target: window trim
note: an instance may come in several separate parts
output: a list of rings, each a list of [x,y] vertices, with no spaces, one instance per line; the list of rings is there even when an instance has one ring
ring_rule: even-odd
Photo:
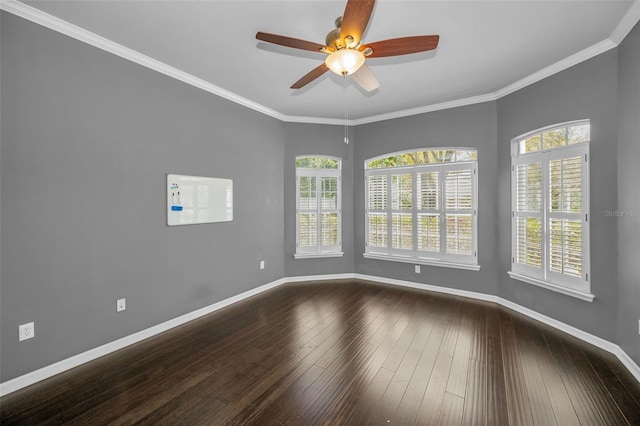
[[[376,253],[365,253],[363,253],[363,258],[388,261],[418,265],[436,266],[450,268],[477,271],[481,270],[481,265],[477,264],[457,263],[438,259],[422,258],[415,258],[406,256],[392,255],[388,255]]]
[[[365,249],[364,258],[415,264],[453,268],[458,269],[478,271],[480,267],[478,260],[478,231],[477,216],[478,208],[478,174],[477,159],[461,161],[408,165],[383,168],[368,168],[367,164],[377,159],[423,151],[452,150],[471,150],[477,153],[477,149],[465,147],[428,147],[390,153],[364,160],[365,204]],[[382,210],[369,210],[369,192],[368,177],[373,176],[387,176],[387,207],[384,212],[388,215],[387,220],[388,225],[392,220],[391,215],[400,211],[392,209],[391,188],[391,175],[412,174],[412,208],[406,212],[411,214],[413,219],[413,248],[409,250],[394,249],[390,247],[391,243],[391,227],[387,225],[387,247],[378,250],[369,247],[369,217],[370,213],[382,212]],[[447,211],[445,203],[446,193],[444,189],[446,181],[445,177],[447,172],[457,170],[471,170],[472,188],[472,255],[462,255],[450,253],[444,253],[442,249],[446,246],[446,219]],[[417,240],[418,214],[430,211],[418,208],[417,174],[437,170],[440,174],[439,188],[440,206],[437,210],[442,219],[440,223],[440,243],[441,251],[437,253],[418,250]],[[473,259],[469,263],[463,260]]]
[[[520,153],[520,141],[556,129],[567,128],[579,125],[590,124],[590,120],[577,120],[544,127],[511,139],[511,187],[510,191],[511,201],[511,267],[508,274],[511,278],[590,302],[596,297],[591,293],[590,224],[589,220],[590,206],[590,167],[589,162],[590,140],[560,147],[549,148],[527,153]],[[576,213],[555,213],[549,211],[549,169],[551,161],[568,158],[580,156],[582,165],[581,204],[582,208],[579,215],[582,226],[582,274],[580,278],[573,278],[551,271],[548,264],[550,240],[549,221],[555,216],[572,215],[577,218]],[[538,269],[525,265],[516,263],[517,249],[517,186],[516,166],[523,164],[531,164],[540,161],[542,178],[541,183],[541,210],[539,214],[527,213],[532,216],[540,216],[542,223],[542,246],[541,251],[542,267]]]
[[[338,157],[325,155],[300,155],[295,157],[295,161],[302,158],[322,158],[335,160],[339,163],[336,169],[329,168],[295,167],[296,215],[296,234],[294,259],[322,258],[343,257],[342,244],[342,159]],[[317,242],[315,250],[311,249],[305,251],[301,251],[300,244],[300,216],[301,212],[300,203],[300,177],[307,176],[316,178],[316,195],[317,199],[315,212],[317,216],[316,228]],[[321,201],[321,192],[322,188],[321,181],[322,177],[337,177],[337,205],[335,209],[329,209],[337,213],[337,223],[338,227],[337,232],[337,246],[322,246],[321,231],[321,221],[322,213],[328,211],[322,208]],[[332,247],[328,249],[325,247]]]
[[[559,293],[575,297],[592,303],[596,295],[575,290],[571,288],[556,284],[552,282],[532,277],[511,271],[506,272],[511,278],[547,289]]]

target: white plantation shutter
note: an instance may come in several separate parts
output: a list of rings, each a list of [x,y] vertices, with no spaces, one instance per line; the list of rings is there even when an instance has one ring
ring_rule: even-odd
[[[457,163],[431,164],[393,168],[370,168],[365,171],[367,217],[366,232],[366,254],[385,255],[392,259],[412,259],[419,263],[423,260],[477,265],[477,208],[477,172],[475,160]]]
[[[338,245],[338,228],[337,223],[338,217],[337,213],[323,213],[321,217],[322,218],[321,223],[321,247],[330,247]]]
[[[395,253],[409,255],[406,251],[413,251],[413,173],[405,173],[403,174],[391,174],[391,248]]]
[[[529,217],[520,215],[516,217],[516,254],[515,259],[518,264],[537,269],[537,272],[531,273],[542,276],[542,265],[543,255],[542,250],[543,246],[542,241],[542,219],[535,217]]]
[[[387,177],[384,175],[376,175],[367,177],[367,190],[369,195],[368,200],[368,210],[372,211],[375,210],[379,210],[386,211],[387,207]]]
[[[543,197],[542,190],[543,180],[542,163],[544,159],[543,154],[532,154],[513,161],[514,168],[515,196],[515,211],[514,211],[516,250],[514,270],[524,272],[532,276],[544,278],[543,265]]]
[[[395,174],[391,176],[391,190],[392,210],[399,210],[404,211],[412,209],[412,194],[413,190],[412,179],[412,174],[405,174],[395,175]]]
[[[338,232],[339,228],[338,223],[338,176],[332,176],[330,177],[321,177],[321,205],[320,212],[321,216],[320,229],[321,238],[320,251],[328,251],[337,250],[338,242]]]
[[[447,211],[454,211],[461,210],[470,211],[472,208],[472,170],[468,169],[464,169],[462,170],[458,170],[446,171],[445,176],[445,200]]]
[[[367,238],[368,246],[371,251],[375,251],[379,249],[379,252],[384,253],[387,248],[388,235],[387,186],[387,175],[381,175],[367,176],[367,192],[368,196],[367,203]]]
[[[418,251],[433,252],[440,252],[440,214],[426,214],[418,213],[418,233],[417,237],[418,241]]]
[[[431,172],[427,172],[417,173],[417,186],[419,193],[418,197],[419,201],[419,209],[424,210],[439,211],[440,205],[440,171],[433,171]]]
[[[333,210],[337,209],[338,205],[337,201],[337,192],[338,180],[337,176],[327,177],[322,176],[321,179],[321,205],[323,210]]]
[[[440,233],[441,213],[440,209],[441,203],[441,194],[440,171],[432,171],[430,172],[421,172],[416,174],[417,179],[418,203],[417,207],[418,211],[417,216],[417,251],[432,252],[436,253],[440,252]]]
[[[413,250],[413,215],[410,213],[392,213],[392,222],[391,235],[392,249],[401,250]]]
[[[313,255],[341,254],[341,214],[340,169],[306,168],[296,168],[296,200],[297,204],[296,225],[297,242],[296,247],[296,256],[302,257]]]
[[[551,272],[563,274],[574,277],[581,277],[582,273],[582,223],[578,220],[571,221],[564,219],[559,219],[549,218],[549,224],[550,240],[549,261],[550,263],[549,268]]]
[[[380,248],[380,251],[384,253],[387,247],[388,229],[387,217],[388,217],[387,213],[368,213],[368,233],[367,240],[370,251],[376,251],[376,248]]]
[[[545,151],[512,156],[512,271],[554,285],[558,285],[582,292],[588,293],[590,289],[588,273],[589,253],[588,240],[588,144],[583,140],[576,144],[556,147]],[[576,131],[570,126],[569,135]]]
[[[588,191],[588,157],[587,153],[588,145],[582,145],[550,152],[548,167],[548,186],[546,207],[547,213],[548,279],[554,282],[572,287],[580,290],[589,291],[587,262],[588,258],[588,236],[587,210],[588,206],[586,202]]]
[[[472,255],[474,249],[472,241],[473,231],[473,169],[462,169],[456,170],[445,171],[445,204],[446,238],[446,252],[451,254]]]
[[[472,238],[472,214],[446,214],[446,221],[447,230],[446,235],[446,253],[469,255],[473,253]]]
[[[318,242],[317,235],[317,215],[314,213],[299,213],[299,246],[303,248],[312,247],[316,247]]]
[[[317,176],[301,175],[298,178],[298,246],[303,250],[309,250],[316,247],[318,242],[317,233],[317,207],[318,203],[317,194]]]
[[[309,176],[303,175],[299,177],[299,202],[298,204],[300,209],[309,210],[315,210],[317,207],[316,180],[316,176]]]

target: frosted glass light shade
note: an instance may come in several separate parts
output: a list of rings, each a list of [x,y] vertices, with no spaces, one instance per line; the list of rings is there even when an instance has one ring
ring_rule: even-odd
[[[351,74],[358,70],[365,62],[365,57],[363,53],[353,49],[342,49],[331,53],[326,57],[325,63],[330,70],[337,74],[342,76]]]

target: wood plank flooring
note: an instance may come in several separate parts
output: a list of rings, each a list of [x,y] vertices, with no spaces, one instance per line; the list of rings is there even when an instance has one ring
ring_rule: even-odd
[[[359,281],[346,280],[285,285],[1,398],[0,402],[0,424],[69,424],[92,425],[108,424],[263,425],[366,425],[640,425],[640,385],[613,355],[505,308],[469,299]]]

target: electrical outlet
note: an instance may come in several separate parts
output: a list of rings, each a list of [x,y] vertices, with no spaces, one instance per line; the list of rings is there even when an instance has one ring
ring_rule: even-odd
[[[124,298],[117,300],[117,312],[120,312],[126,310],[126,299]]]
[[[260,262],[260,267],[261,271],[263,269],[265,269],[265,262],[266,261],[262,260]]]
[[[415,273],[420,273],[421,271],[421,266],[419,265],[415,265]]]
[[[35,331],[34,322],[29,323],[25,324],[19,326],[19,341],[23,341],[34,337]]]

